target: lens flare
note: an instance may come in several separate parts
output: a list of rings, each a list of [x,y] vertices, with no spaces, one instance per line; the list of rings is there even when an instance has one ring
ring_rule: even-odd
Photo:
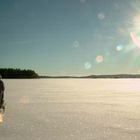
[[[98,55],[96,58],[96,62],[99,63],[103,62],[104,61],[104,57],[102,55]]]
[[[122,45],[118,45],[116,48],[117,51],[121,51],[123,48],[123,46]]]
[[[21,97],[19,102],[23,104],[26,104],[30,102],[29,97],[27,96],[23,96]]]
[[[99,13],[97,16],[99,20],[103,20],[105,17],[104,13]]]
[[[78,48],[80,45],[79,40],[78,42],[77,40],[73,42],[73,47]]]
[[[139,49],[140,47],[140,41],[135,32],[131,32],[130,35],[133,42]]]
[[[89,62],[87,62],[83,65],[85,66],[85,70],[86,68],[87,70],[91,68],[92,66],[93,65]]]
[[[3,121],[3,115],[4,114],[0,113],[0,123],[4,122]]]

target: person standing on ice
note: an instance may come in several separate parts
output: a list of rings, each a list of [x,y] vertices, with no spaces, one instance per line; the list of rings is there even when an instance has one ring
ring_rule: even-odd
[[[4,111],[4,92],[5,88],[4,84],[2,80],[2,76],[0,74],[0,109],[3,109]]]

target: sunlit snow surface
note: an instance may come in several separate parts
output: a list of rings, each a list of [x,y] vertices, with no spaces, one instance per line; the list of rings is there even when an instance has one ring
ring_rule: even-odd
[[[5,96],[6,104],[6,109],[4,117],[3,123],[0,123],[0,140],[140,140],[140,80],[138,79],[70,79],[40,79],[36,80],[4,80],[6,88]]]

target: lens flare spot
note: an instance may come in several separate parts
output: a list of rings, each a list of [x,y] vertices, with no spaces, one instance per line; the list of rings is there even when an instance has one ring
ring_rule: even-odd
[[[20,99],[20,103],[25,104],[29,103],[30,101],[28,96],[22,96]]]
[[[80,45],[79,41],[74,41],[73,43],[73,47],[78,48]]]
[[[102,55],[98,55],[96,58],[96,62],[98,63],[102,63],[104,61],[104,57]]]
[[[121,51],[123,48],[123,46],[122,45],[118,45],[116,48],[117,51]]]
[[[103,20],[105,17],[104,13],[99,13],[97,16],[99,20]]]
[[[84,65],[86,70],[87,68],[87,70],[90,69],[91,69],[92,65],[90,62],[86,62]]]

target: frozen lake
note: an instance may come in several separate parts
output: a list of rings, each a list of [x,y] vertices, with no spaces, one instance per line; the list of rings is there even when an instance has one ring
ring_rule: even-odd
[[[6,88],[5,96],[6,104],[6,111],[4,117],[4,122],[0,124],[0,140],[140,140],[140,79],[72,79],[37,79],[35,80],[4,80]]]

